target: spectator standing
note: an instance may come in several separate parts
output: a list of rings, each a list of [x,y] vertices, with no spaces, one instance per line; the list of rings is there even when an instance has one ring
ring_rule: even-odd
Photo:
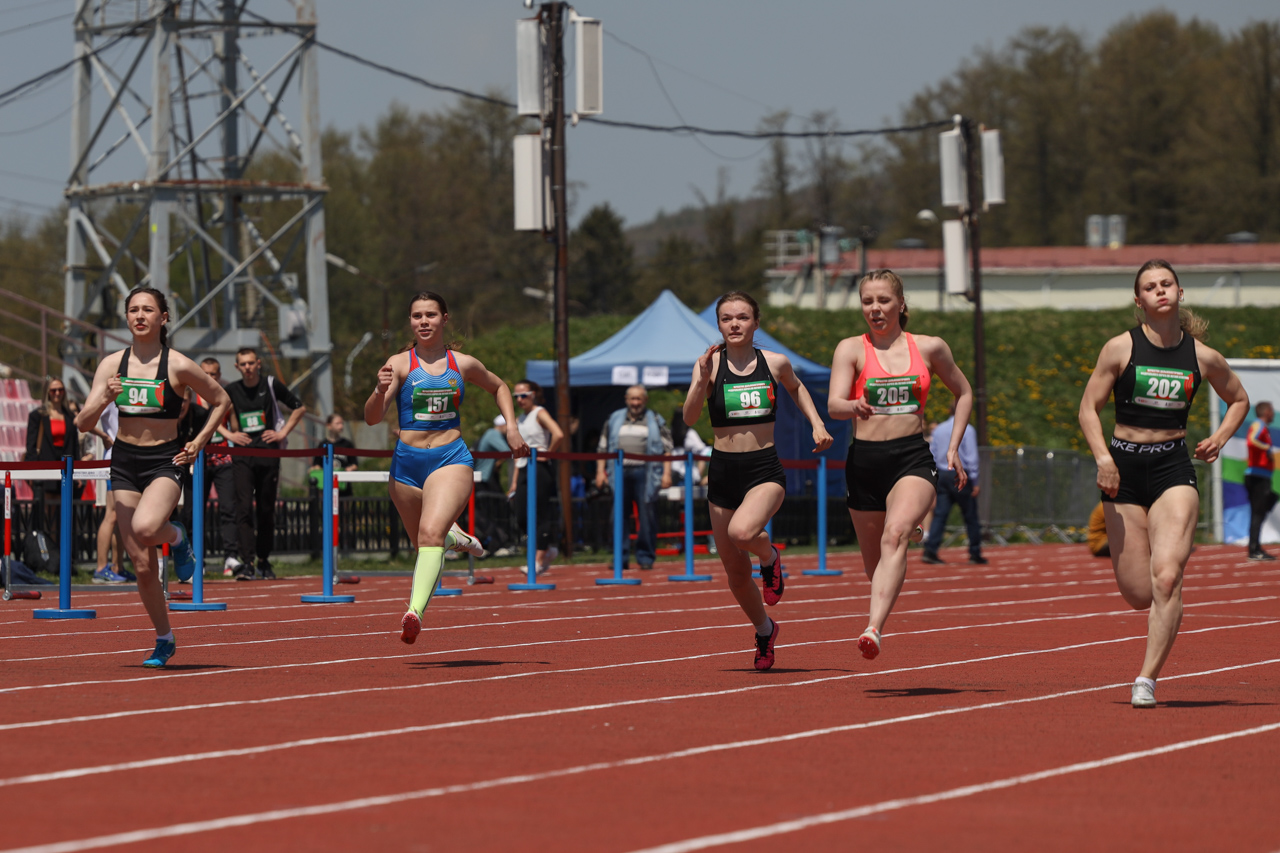
[[[123,566],[124,554],[117,528],[117,514],[110,478],[95,483],[95,503],[104,507],[104,514],[97,531],[97,568],[93,576],[93,583],[121,583],[136,580],[132,572],[126,572]],[[110,461],[119,421],[118,408],[113,401],[107,406],[99,420],[97,431],[103,441],[103,460]]]
[[[341,449],[355,449],[354,443],[344,435],[345,429],[345,420],[340,414],[334,413],[329,415],[325,422],[326,432],[326,440],[320,444],[320,450],[331,444],[334,448],[334,467],[335,473],[339,471],[354,471],[358,469],[358,456],[340,454]],[[324,455],[316,455],[312,460],[310,474],[323,470]],[[340,485],[340,495],[349,496],[353,491],[351,483],[345,482]],[[316,478],[312,476],[312,483],[318,486],[323,485],[316,482]]]
[[[493,426],[484,432],[474,448],[476,452],[491,452],[510,453],[510,448],[505,438],[504,431],[506,422],[504,417],[500,414],[493,419]],[[475,464],[475,471],[478,476],[476,480],[478,490],[501,491],[497,459],[476,459]]]
[[[551,500],[556,488],[554,468],[549,459],[541,458],[537,460],[536,494],[531,497],[528,492],[528,472],[529,458],[523,457],[515,460],[509,494],[513,496],[517,520],[528,541],[527,547],[535,548],[535,570],[540,573],[546,570],[559,552],[553,543],[556,520],[552,511]],[[557,451],[564,445],[564,434],[556,422],[541,404],[541,387],[527,378],[515,384],[512,396],[518,411],[517,422],[519,432],[528,446],[541,452]],[[528,502],[531,498],[536,501],[538,527],[536,531],[525,530],[528,518]]]
[[[1249,427],[1246,438],[1247,448],[1247,464],[1244,481],[1251,509],[1247,559],[1261,561],[1276,560],[1275,556],[1264,551],[1261,546],[1261,528],[1266,517],[1276,505],[1277,496],[1272,487],[1275,464],[1275,452],[1272,446],[1269,426],[1274,418],[1274,407],[1269,401],[1261,401],[1255,405],[1256,420]]]
[[[204,458],[205,471],[201,507],[207,507],[212,488],[216,487],[218,502],[218,523],[224,556],[223,575],[231,578],[243,565],[239,557],[236,517],[236,489],[231,455],[223,452],[217,452],[215,448],[229,446],[227,422],[216,428],[205,449]],[[199,362],[201,369],[221,387],[225,387],[221,372],[220,362],[216,358],[208,357]],[[205,417],[210,406],[208,401],[198,394],[194,402],[205,411]]]
[[[692,475],[695,486],[700,483],[707,467],[706,457],[710,455],[710,449],[706,443],[694,429],[686,425],[683,418],[683,407],[677,407],[670,422],[670,427],[673,445],[677,452],[692,451],[696,461]],[[684,480],[686,464],[684,461],[671,462],[673,485],[682,485]]]
[[[233,406],[226,437],[237,446],[259,448],[279,448],[306,413],[302,403],[287,386],[261,374],[261,360],[255,348],[245,347],[236,352],[236,367],[243,378],[225,387]],[[274,542],[275,506],[279,483],[280,458],[238,456],[233,459],[232,468],[235,485],[238,552],[243,564],[235,573],[236,580],[252,580],[255,576],[250,554],[257,557],[257,577],[268,579],[276,578],[269,561]],[[281,403],[291,410],[287,421],[280,412]]]
[[[603,488],[606,483],[623,490],[624,513],[633,500],[637,506],[639,521],[634,547],[634,559],[643,571],[651,569],[656,555],[656,502],[659,490],[671,487],[671,462],[645,462],[638,460],[624,460],[623,484],[613,484],[613,466],[600,459],[596,471],[596,487]],[[672,437],[665,421],[660,415],[648,408],[648,393],[642,384],[627,388],[624,408],[611,413],[596,449],[600,453],[615,453],[619,448],[628,454],[649,455],[671,454],[673,448]]]
[[[930,530],[924,544],[923,563],[943,564],[937,553],[952,506],[958,503],[966,526],[969,543],[969,563],[984,565],[990,562],[982,555],[981,542],[982,534],[977,502],[979,491],[979,460],[975,431],[967,428],[965,423],[959,447],[960,463],[968,475],[963,488],[957,488],[957,474],[947,466],[947,452],[955,425],[955,401],[951,404],[949,417],[932,430],[929,445],[938,470],[937,501]]]
[[[80,458],[79,435],[74,425],[74,415],[68,403],[65,385],[60,379],[49,379],[40,406],[30,412],[27,424],[25,461],[58,461],[66,454],[76,459]],[[32,480],[30,484],[33,492],[30,529],[40,531],[46,531],[46,495],[57,500],[61,490],[55,481]]]

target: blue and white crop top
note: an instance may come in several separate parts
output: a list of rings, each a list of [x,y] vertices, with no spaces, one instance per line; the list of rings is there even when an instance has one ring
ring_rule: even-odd
[[[446,349],[447,367],[444,373],[438,376],[431,375],[422,366],[414,350],[410,350],[410,370],[399,390],[397,401],[400,430],[437,431],[460,428],[460,409],[464,394],[464,382],[451,351]]]

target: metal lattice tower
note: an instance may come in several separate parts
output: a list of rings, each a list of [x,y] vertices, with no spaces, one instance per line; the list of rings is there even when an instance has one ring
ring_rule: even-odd
[[[75,53],[65,285],[65,314],[112,326],[130,286],[122,272],[169,295],[171,341],[192,358],[212,354],[225,359],[241,347],[268,344],[279,356],[311,361],[294,385],[310,379],[317,411],[328,414],[334,407],[327,280],[317,60],[315,0],[292,0],[293,20],[280,20],[248,7],[289,8],[286,0],[79,0],[75,0]],[[296,129],[281,109],[293,95],[301,115]],[[86,390],[82,373],[68,366],[63,379]],[[144,260],[134,248],[145,224],[149,249]],[[113,216],[114,234],[105,223],[117,204],[129,214]],[[95,87],[106,101],[92,103]]]

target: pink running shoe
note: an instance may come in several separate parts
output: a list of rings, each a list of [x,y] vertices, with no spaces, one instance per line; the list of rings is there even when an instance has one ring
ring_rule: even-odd
[[[880,652],[881,646],[881,633],[872,627],[868,627],[859,638],[858,643],[858,649],[866,660],[874,660]]]
[[[411,610],[406,613],[402,619],[402,630],[401,641],[407,644],[413,644],[421,630],[421,626],[420,617],[413,611]]]
[[[779,632],[779,624],[774,619],[771,633],[767,637],[758,634],[755,636],[757,649],[754,663],[756,670],[765,671],[771,668],[775,661],[774,648]]]
[[[760,570],[762,582],[762,593],[765,604],[771,606],[776,605],[783,595],[785,585],[780,562],[780,555],[777,549],[773,546],[773,562],[770,566],[761,565]]]

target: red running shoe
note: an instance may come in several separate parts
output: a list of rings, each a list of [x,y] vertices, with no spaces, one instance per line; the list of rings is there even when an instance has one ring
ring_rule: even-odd
[[[757,634],[755,636],[757,648],[754,665],[757,670],[765,671],[771,668],[775,661],[774,648],[779,632],[779,625],[774,619],[771,633],[767,637]]]
[[[413,611],[411,610],[406,613],[402,619],[402,630],[401,641],[407,644],[413,644],[421,630],[421,626],[420,617]]]
[[[868,660],[874,660],[880,652],[881,644],[881,633],[872,627],[868,627],[859,638],[858,643],[858,648],[864,658]]]
[[[780,556],[776,547],[771,546],[773,550],[774,562],[768,566],[761,564],[760,569],[763,592],[764,603],[770,606],[776,605],[783,595],[785,585],[780,562]]]

